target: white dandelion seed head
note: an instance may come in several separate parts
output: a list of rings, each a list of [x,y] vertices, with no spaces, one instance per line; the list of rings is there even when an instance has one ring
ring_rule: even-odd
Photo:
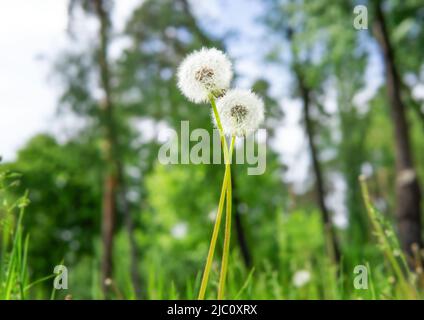
[[[223,130],[226,135],[245,136],[255,131],[264,120],[264,105],[262,99],[260,98],[254,93],[249,90],[237,89],[227,91],[226,94],[217,100],[217,108],[222,124]],[[216,120],[214,116],[213,118],[216,126]]]
[[[299,270],[298,272],[297,270],[293,277],[293,283],[295,287],[301,287],[307,284],[311,279],[311,275],[309,271],[307,270]]]
[[[171,230],[171,232],[172,236],[177,239],[182,239],[186,237],[188,231],[188,227],[187,223],[182,222],[180,223],[175,224]]]
[[[222,94],[229,86],[233,75],[231,62],[223,52],[215,48],[203,48],[190,54],[185,58],[179,67],[177,75],[178,79],[178,87],[188,99],[196,103],[208,102],[208,95],[211,93],[218,95]]]

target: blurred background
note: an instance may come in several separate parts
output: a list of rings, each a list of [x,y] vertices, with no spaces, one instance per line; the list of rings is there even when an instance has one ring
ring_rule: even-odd
[[[244,165],[233,166],[234,219],[228,297],[251,299],[291,299],[398,298],[397,280],[384,258],[387,249],[403,257],[417,279],[422,273],[422,199],[419,184],[424,179],[424,29],[424,3],[419,0],[356,1],[248,0],[122,0],[44,0],[34,1],[14,0],[0,3],[0,138],[1,172],[15,172],[21,176],[1,191],[5,202],[20,198],[27,190],[30,204],[26,209],[22,227],[29,236],[28,255],[28,274],[33,281],[52,274],[54,266],[63,263],[69,270],[69,289],[56,293],[61,298],[68,294],[77,299],[126,298],[158,299],[195,298],[211,235],[223,173],[221,165],[161,165],[157,159],[158,148],[169,138],[169,128],[179,129],[181,120],[190,120],[190,127],[212,129],[209,106],[188,103],[176,86],[175,70],[187,54],[202,47],[217,47],[227,52],[235,66],[235,86],[254,89],[266,103],[267,167],[263,176],[248,176]],[[365,176],[370,198],[393,248],[382,247],[373,235],[373,221],[367,213],[358,177]],[[352,284],[356,265],[368,265],[374,290],[356,291]],[[7,226],[17,221],[5,204],[0,210],[3,262],[8,260]],[[33,298],[49,297],[52,283],[45,281],[34,286]],[[214,297],[219,266],[217,260],[209,294]],[[216,256],[221,256],[221,241]]]

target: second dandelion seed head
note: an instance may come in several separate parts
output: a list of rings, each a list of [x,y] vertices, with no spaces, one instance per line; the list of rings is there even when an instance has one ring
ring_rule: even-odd
[[[264,117],[264,107],[262,99],[249,90],[238,89],[228,90],[226,94],[217,100],[217,107],[221,120],[224,133],[231,136],[245,136],[255,131],[263,121]]]

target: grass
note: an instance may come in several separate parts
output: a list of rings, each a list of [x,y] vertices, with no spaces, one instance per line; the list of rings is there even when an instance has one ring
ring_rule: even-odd
[[[278,213],[277,225],[281,233],[276,235],[278,247],[276,254],[277,263],[263,259],[249,270],[245,267],[237,250],[232,250],[229,258],[225,297],[234,299],[423,299],[423,294],[418,271],[408,268],[392,226],[372,204],[365,179],[360,181],[365,205],[376,241],[363,250],[369,252],[362,261],[348,261],[344,258],[340,266],[336,266],[327,255],[318,212],[307,213],[299,211],[288,214]],[[0,269],[0,300],[41,298],[42,299],[63,299],[70,293],[74,299],[103,299],[100,283],[98,256],[82,258],[71,270],[69,290],[51,290],[54,275],[49,274],[42,278],[32,281],[30,275],[31,263],[28,259],[30,236],[25,233],[25,211],[30,209],[27,192],[14,202],[8,198],[5,191],[16,184],[20,176],[4,171],[0,176],[0,232],[1,236]],[[187,272],[184,283],[179,282],[164,267],[159,254],[155,256],[144,255],[144,288],[143,297],[147,299],[196,299],[199,291],[201,279],[201,266],[197,266],[195,273]],[[128,271],[129,257],[125,252],[129,249],[125,234],[122,230],[117,236],[117,244],[121,253],[115,255],[115,265],[119,265],[111,285],[116,299],[135,299]],[[205,299],[215,299],[219,281],[219,264],[211,264],[210,289],[205,294]],[[355,265],[364,265],[367,269],[367,289],[355,289],[353,283],[358,275],[353,272]],[[310,279],[301,285],[295,283],[293,279],[301,269],[310,273]],[[96,240],[96,246],[100,248],[100,242]]]
[[[29,240],[28,236],[24,236],[22,224],[25,208],[28,204],[28,198],[26,194],[12,203],[9,203],[6,198],[2,197],[1,203],[3,216],[1,222],[2,234],[1,241],[0,266],[0,299],[4,300],[15,299],[25,299],[27,290],[29,289],[28,279],[27,258]],[[3,194],[6,189],[13,186],[16,182],[15,178],[18,178],[18,176],[8,172],[2,172],[0,178],[0,192]],[[13,214],[17,211],[17,215]]]
[[[5,193],[7,189],[12,187],[18,183],[20,175],[6,171],[0,173],[0,213],[1,223],[0,227],[1,241],[0,264],[0,300],[14,300],[18,299],[23,300],[30,297],[30,291],[39,284],[52,278],[55,275],[49,275],[43,278],[30,282],[28,268],[28,259],[29,235],[24,233],[23,220],[26,207],[29,206],[28,191],[21,197],[11,203]]]

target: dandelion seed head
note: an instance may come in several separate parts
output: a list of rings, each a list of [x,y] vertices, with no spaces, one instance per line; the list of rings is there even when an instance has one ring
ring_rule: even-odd
[[[226,135],[245,136],[253,132],[257,129],[264,119],[264,107],[262,99],[249,90],[238,89],[228,90],[226,94],[217,100],[217,107],[223,128],[223,130]],[[216,124],[216,119],[214,119],[214,120]]]
[[[171,232],[172,236],[177,239],[182,239],[186,237],[188,229],[188,227],[187,223],[182,222],[180,223],[175,224],[171,230]]]
[[[195,72],[195,79],[205,85],[210,85],[208,84],[212,81],[214,74],[214,70],[208,67],[203,67],[201,68]]]
[[[242,105],[234,105],[230,110],[230,114],[232,118],[234,118],[237,123],[242,123],[245,119],[248,112],[246,107]]]
[[[293,277],[293,283],[295,287],[301,287],[307,284],[311,279],[311,275],[309,271],[307,270],[298,270],[300,271],[296,271]]]
[[[223,52],[215,48],[203,48],[190,54],[184,59],[179,68],[177,73],[178,81],[178,87],[188,99],[196,103],[200,103],[208,101],[208,95],[212,93],[217,96],[221,95],[229,86],[233,75],[231,62]]]

